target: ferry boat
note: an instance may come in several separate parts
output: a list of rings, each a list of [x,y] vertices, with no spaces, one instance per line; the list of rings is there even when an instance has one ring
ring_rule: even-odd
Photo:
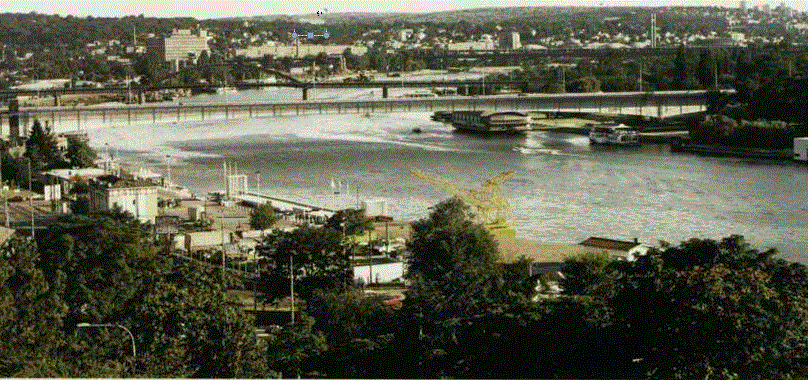
[[[591,125],[591,130],[589,134],[590,143],[594,144],[615,145],[639,145],[639,136],[637,132],[624,124],[598,124],[596,125]]]
[[[513,111],[500,112],[478,111],[456,111],[452,113],[451,122],[456,129],[479,133],[516,133],[528,131],[531,127],[531,117],[525,113]]]
[[[442,122],[447,123],[451,121],[452,113],[447,111],[437,111],[431,116],[431,120],[439,122]]]

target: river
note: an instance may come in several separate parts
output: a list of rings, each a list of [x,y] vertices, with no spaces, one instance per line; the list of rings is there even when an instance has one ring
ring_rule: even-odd
[[[586,137],[565,134],[529,133],[523,136],[484,137],[455,133],[450,126],[430,121],[428,112],[369,115],[317,115],[237,120],[154,124],[89,129],[91,141],[95,147],[120,151],[120,157],[165,172],[165,162],[172,164],[172,180],[198,193],[223,190],[222,161],[234,161],[242,173],[249,174],[250,187],[255,187],[256,171],[260,171],[261,192],[333,208],[354,205],[357,199],[383,198],[388,201],[390,212],[396,219],[410,220],[427,216],[428,208],[447,196],[408,174],[415,168],[440,175],[468,188],[478,186],[487,178],[507,170],[515,170],[515,176],[501,187],[511,205],[515,228],[519,237],[563,243],[576,243],[593,236],[645,241],[654,244],[661,240],[675,243],[694,237],[719,238],[741,233],[756,249],[777,248],[784,258],[808,263],[808,166],[791,162],[730,158],[716,158],[670,153],[668,146],[651,144],[633,148],[590,146]],[[275,99],[300,96],[294,89],[274,89],[226,95],[212,95],[183,100],[187,102],[212,102],[224,100]],[[372,90],[317,89],[316,98],[380,97]],[[330,186],[332,180],[349,184],[349,194],[334,195]],[[391,90],[391,96],[401,95],[402,90]],[[418,135],[411,131],[416,127],[423,131]]]

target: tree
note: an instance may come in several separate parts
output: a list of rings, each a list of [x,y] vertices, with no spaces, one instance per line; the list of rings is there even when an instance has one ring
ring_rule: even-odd
[[[32,129],[26,144],[26,149],[25,156],[31,160],[32,168],[39,169],[54,164],[59,158],[58,151],[55,138],[50,130],[45,131],[37,118],[33,123]]]
[[[49,373],[45,371],[38,371],[36,366],[47,361],[53,357],[61,339],[62,318],[67,310],[60,297],[60,289],[64,276],[59,276],[49,282],[42,270],[37,267],[38,255],[34,245],[17,236],[13,236],[0,250],[0,317],[0,375],[6,377],[19,376],[28,373],[38,374]]]
[[[808,278],[804,266],[797,264],[790,265],[774,257],[775,250],[761,252],[753,249],[738,235],[720,241],[693,239],[674,247],[664,243],[662,252],[654,252],[632,263],[586,259],[598,265],[576,266],[574,271],[565,273],[572,277],[567,294],[587,296],[604,305],[610,322],[602,328],[605,344],[600,347],[602,366],[613,371],[608,377],[636,377],[644,373],[665,378],[681,377],[692,378],[723,374],[728,377],[757,378],[786,377],[804,373],[805,346],[808,327],[803,322],[808,314],[806,299],[798,293],[805,291]],[[574,286],[586,282],[592,286]],[[574,278],[590,280],[583,282]]]
[[[457,198],[452,198],[436,205],[429,218],[413,222],[413,237],[409,245],[411,251],[408,275],[413,280],[417,279],[429,282],[438,282],[442,286],[461,288],[471,284],[455,284],[452,275],[464,276],[485,277],[494,273],[494,263],[498,256],[497,245],[493,238],[482,225],[474,223],[470,208]]]
[[[301,377],[315,377],[321,374],[322,368],[319,368],[319,362],[318,357],[328,348],[323,334],[313,329],[314,322],[312,318],[303,315],[298,323],[286,327],[270,336],[269,340],[267,360],[271,369],[279,374],[284,378]]]
[[[261,230],[265,230],[269,228],[277,221],[277,217],[274,209],[270,204],[266,203],[258,206],[253,209],[250,214],[250,223],[253,229]]]
[[[382,303],[381,298],[362,295],[358,289],[350,289],[346,291],[317,291],[306,312],[316,321],[313,328],[322,333],[329,348],[319,356],[319,367],[324,375],[330,377],[360,378],[387,377],[395,374],[388,364],[397,347],[392,345],[395,332],[398,330],[398,320],[395,309]]]
[[[97,154],[86,142],[70,138],[68,148],[67,157],[73,167],[82,168],[93,167],[97,158]]]
[[[410,254],[407,277],[411,282],[402,311],[407,317],[405,332],[402,336],[410,352],[404,359],[426,364],[419,365],[419,371],[427,371],[424,375],[437,377],[452,374],[450,370],[452,364],[464,360],[464,352],[455,350],[458,330],[477,315],[485,314],[497,304],[497,294],[501,287],[501,276],[495,265],[498,252],[494,239],[482,225],[474,223],[470,208],[455,197],[437,204],[428,218],[412,223],[413,235],[409,244]]]
[[[350,236],[360,235],[369,230],[373,230],[373,225],[370,220],[366,217],[364,209],[345,209],[343,210],[339,210],[330,217],[329,217],[324,225],[324,227],[333,229],[339,231],[344,231],[346,235],[352,235]]]
[[[262,245],[256,248],[265,256],[270,257],[275,264],[275,270],[263,279],[264,292],[270,300],[288,295],[288,287],[279,284],[288,284],[290,276],[294,275],[297,280],[295,284],[295,290],[304,300],[311,300],[315,289],[345,289],[351,277],[348,250],[342,245],[340,232],[330,228],[320,228],[308,226],[302,226],[290,232],[278,231],[266,237]],[[294,267],[290,268],[292,262]]]
[[[253,318],[240,310],[234,304],[232,297],[227,295],[227,289],[237,285],[232,278],[223,278],[219,269],[206,266],[178,262],[145,290],[145,294],[140,302],[132,308],[131,323],[137,327],[137,339],[144,353],[140,363],[145,373],[152,377],[257,378],[269,375],[266,365],[266,348],[256,337]]]
[[[239,283],[216,268],[201,266],[182,260],[173,261],[147,242],[150,227],[141,224],[129,214],[114,211],[110,213],[66,217],[56,226],[37,235],[40,244],[41,266],[44,276],[59,292],[67,307],[61,319],[65,333],[71,335],[63,350],[68,353],[65,360],[73,370],[61,373],[76,376],[80,373],[122,377],[141,375],[152,377],[267,377],[264,346],[257,341],[252,318],[244,314],[227,293],[228,289],[239,287]],[[118,329],[104,329],[89,331],[75,328],[81,322],[120,324],[129,328],[134,335],[139,359],[132,363],[130,340],[122,338]]]
[[[565,275],[562,286],[566,294],[575,295],[583,295],[605,297],[612,295],[616,290],[616,282],[620,276],[620,272],[615,268],[614,261],[606,251],[599,253],[590,253],[579,256],[566,259],[561,269]]]

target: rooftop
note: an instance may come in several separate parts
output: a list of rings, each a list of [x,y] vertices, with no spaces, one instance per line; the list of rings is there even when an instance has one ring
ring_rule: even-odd
[[[98,178],[98,181],[93,181],[93,186],[108,189],[138,188],[149,187],[154,187],[158,186],[148,180],[130,177],[128,178],[109,175]]]
[[[607,250],[622,251],[627,252],[633,248],[642,244],[636,241],[633,242],[616,240],[604,238],[595,237],[591,237],[578,244],[582,246],[597,248]]]
[[[107,174],[104,169],[96,168],[84,168],[80,169],[54,169],[42,174],[53,176],[65,180],[81,180],[85,181],[89,179],[94,179],[98,178]]]

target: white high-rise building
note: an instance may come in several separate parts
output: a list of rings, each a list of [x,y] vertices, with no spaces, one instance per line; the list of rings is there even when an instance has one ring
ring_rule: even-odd
[[[505,33],[503,37],[503,41],[502,48],[514,50],[519,49],[522,47],[520,39],[520,34],[514,31],[514,32]]]
[[[178,61],[183,62],[191,58],[197,59],[204,51],[210,52],[207,40],[207,32],[202,30],[195,34],[189,29],[175,29],[169,37],[163,38],[154,38],[149,41],[147,47],[148,54],[158,59],[159,61],[168,62]]]

